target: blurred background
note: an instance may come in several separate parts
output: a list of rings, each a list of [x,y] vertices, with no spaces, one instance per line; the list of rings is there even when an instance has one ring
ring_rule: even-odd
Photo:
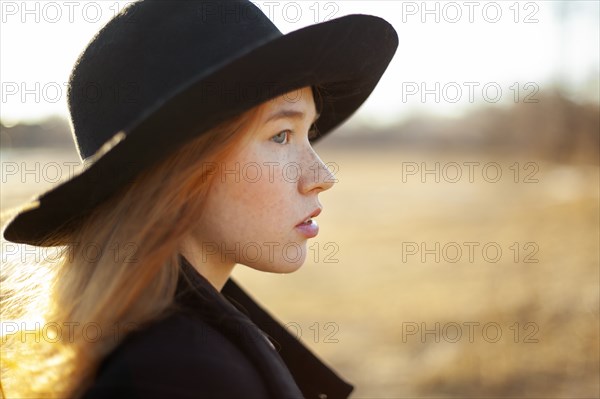
[[[258,300],[355,387],[355,398],[463,398],[467,397],[572,398],[599,397],[599,265],[599,161],[600,134],[599,83],[600,13],[598,1],[533,1],[494,2],[328,1],[273,2],[255,2],[284,33],[348,14],[365,13],[383,17],[396,27],[400,40],[398,52],[371,98],[351,120],[314,148],[336,173],[336,187],[320,196],[325,210],[319,218],[321,234],[310,242],[307,264],[291,275],[262,274],[239,265],[233,275]],[[81,165],[71,138],[66,105],[66,84],[72,64],[90,39],[126,2],[3,2],[0,40],[2,212],[69,177]]]

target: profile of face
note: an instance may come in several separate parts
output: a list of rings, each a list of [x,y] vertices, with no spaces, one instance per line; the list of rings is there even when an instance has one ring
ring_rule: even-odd
[[[311,87],[306,87],[268,101],[260,106],[256,124],[245,132],[247,141],[227,159],[213,166],[214,180],[207,198],[203,217],[194,233],[195,242],[202,255],[200,262],[214,265],[239,263],[261,271],[288,273],[297,270],[306,260],[307,240],[317,235],[318,227],[314,219],[322,210],[318,197],[320,193],[332,187],[335,178],[313,149],[309,141],[317,115]]]

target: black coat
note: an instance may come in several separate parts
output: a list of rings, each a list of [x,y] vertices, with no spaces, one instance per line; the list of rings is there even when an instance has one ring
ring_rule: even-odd
[[[289,398],[347,398],[354,388],[339,377],[284,327],[263,309],[230,278],[226,283],[220,293],[181,256],[182,270],[176,294],[176,308],[166,316],[144,328],[130,334],[101,364],[95,382],[84,395],[84,399],[127,398]]]

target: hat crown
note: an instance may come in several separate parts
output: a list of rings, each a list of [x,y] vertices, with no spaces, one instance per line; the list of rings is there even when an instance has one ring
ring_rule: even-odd
[[[221,65],[241,55],[282,34],[260,9],[249,1],[239,1],[142,0],[125,8],[102,28],[88,45],[75,64],[69,80],[68,102],[74,136],[81,159],[90,157],[118,132],[129,129],[183,88],[213,71]]]

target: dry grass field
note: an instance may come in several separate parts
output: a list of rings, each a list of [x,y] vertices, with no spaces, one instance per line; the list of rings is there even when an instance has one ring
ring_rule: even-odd
[[[355,385],[354,398],[587,398],[599,397],[599,171],[597,166],[565,166],[537,160],[468,153],[425,153],[378,149],[338,149],[326,144],[318,150],[325,161],[336,163],[338,184],[320,197],[325,210],[318,220],[322,231],[310,242],[309,260],[298,272],[286,275],[263,274],[238,265],[233,275],[245,288],[341,374]],[[2,209],[15,205],[47,183],[23,185],[11,180],[2,185]],[[433,170],[439,162],[440,177],[437,183],[435,173],[421,175],[423,169]],[[73,154],[62,153],[63,160],[77,160]],[[30,153],[28,160],[33,163],[40,154]]]

